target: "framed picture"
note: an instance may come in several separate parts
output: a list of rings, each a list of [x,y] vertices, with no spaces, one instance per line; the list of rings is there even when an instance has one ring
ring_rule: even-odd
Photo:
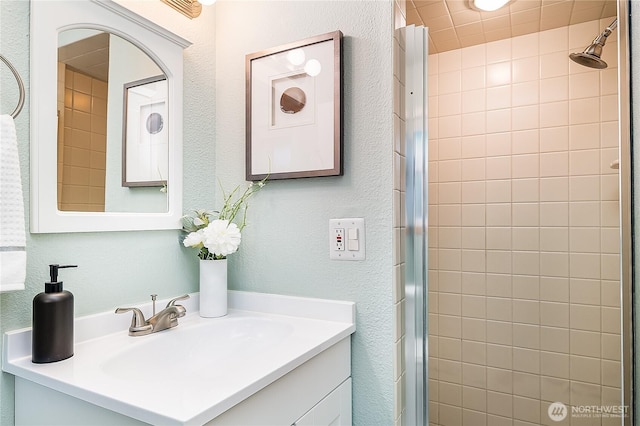
[[[128,83],[124,85],[123,145],[122,164],[122,187],[165,186],[168,175],[168,161],[167,96],[168,90],[166,76],[162,75]]]
[[[260,180],[267,176],[271,179],[281,179],[343,175],[341,100],[342,95],[341,50],[342,32],[336,31],[286,45],[246,55],[246,178],[253,181]]]

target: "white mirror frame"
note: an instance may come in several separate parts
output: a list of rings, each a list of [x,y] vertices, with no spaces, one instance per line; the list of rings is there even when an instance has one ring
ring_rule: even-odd
[[[110,0],[73,1],[31,0],[31,61],[30,98],[31,106],[30,169],[31,194],[30,229],[32,233],[45,233],[180,229],[182,213],[182,187],[183,175],[182,156],[183,50],[192,43]],[[170,120],[169,131],[168,211],[161,213],[77,212],[58,211],[57,204],[57,58],[59,32],[75,28],[91,28],[106,31],[117,35],[137,46],[153,59],[167,76],[169,105],[167,113]]]

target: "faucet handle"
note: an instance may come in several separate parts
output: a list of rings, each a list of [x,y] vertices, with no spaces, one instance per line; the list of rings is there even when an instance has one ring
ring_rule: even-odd
[[[186,309],[181,305],[174,303],[178,301],[188,299],[191,297],[187,294],[184,295],[170,300],[165,308],[176,307],[177,311],[177,318],[182,317],[186,315]]]
[[[169,301],[166,307],[176,306],[176,302],[181,300],[185,300],[190,298],[191,297],[187,294],[184,295],[173,299],[172,299]]]
[[[151,332],[152,326],[146,322],[143,314],[140,309],[134,307],[132,308],[117,308],[115,311],[116,314],[125,313],[130,311],[133,312],[132,321],[129,329],[129,333],[147,331]]]

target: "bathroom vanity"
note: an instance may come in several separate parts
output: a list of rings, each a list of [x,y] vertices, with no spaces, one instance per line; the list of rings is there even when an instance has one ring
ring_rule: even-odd
[[[354,303],[243,292],[229,291],[229,315],[219,318],[200,318],[197,312],[198,295],[194,294],[184,305],[188,311],[175,328],[141,337],[128,336],[129,318],[109,312],[76,319],[75,355],[67,360],[49,364],[31,363],[31,328],[6,333],[4,337],[3,370],[16,376],[16,424],[81,425],[113,424],[124,425],[154,424],[171,425],[351,425],[350,335],[355,331],[355,307]],[[150,304],[140,308],[150,312]]]

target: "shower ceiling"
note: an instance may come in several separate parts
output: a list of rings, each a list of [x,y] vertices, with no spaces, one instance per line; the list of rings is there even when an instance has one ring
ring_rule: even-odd
[[[407,0],[407,24],[423,25],[429,28],[429,53],[437,53],[556,28],[604,18],[616,17],[616,0],[515,0],[505,7],[493,12],[480,12],[470,9],[466,0]],[[585,40],[586,46],[591,40]]]

